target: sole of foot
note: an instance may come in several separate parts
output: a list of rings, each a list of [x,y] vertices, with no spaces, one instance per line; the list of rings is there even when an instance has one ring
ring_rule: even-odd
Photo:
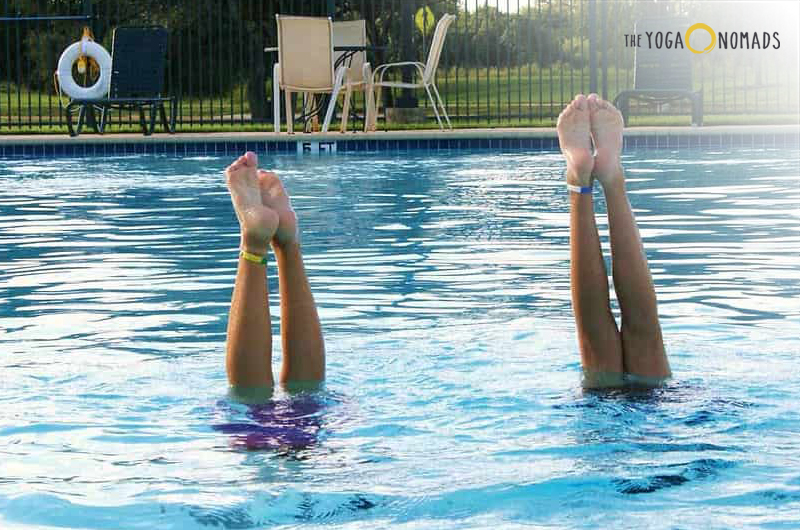
[[[557,127],[560,148],[567,161],[567,182],[572,185],[585,187],[591,185],[592,171],[594,164],[592,149],[590,111],[588,100],[585,95],[579,94],[561,113],[558,118]]]
[[[594,165],[592,172],[595,177],[605,186],[623,178],[623,173],[621,167],[621,154],[623,142],[623,119],[621,113],[609,102],[599,97],[595,94],[591,94],[588,98],[591,120],[591,134],[596,150]]]
[[[271,242],[282,247],[299,242],[298,222],[296,213],[292,207],[290,198],[277,174],[263,170],[258,170],[258,179],[263,203],[277,213],[279,221],[277,229]]]
[[[254,153],[249,152],[240,157],[225,170],[226,181],[231,197],[235,212],[239,221],[242,235],[242,242],[246,250],[256,253],[262,253],[266,251],[268,241],[273,237],[278,226],[279,218],[277,213],[263,203],[257,168],[257,158]]]

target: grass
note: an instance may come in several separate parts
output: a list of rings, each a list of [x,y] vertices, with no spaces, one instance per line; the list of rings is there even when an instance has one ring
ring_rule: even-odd
[[[733,114],[729,115],[705,115],[704,126],[737,125],[768,125],[797,124],[800,120],[800,115],[748,114]],[[524,120],[512,120],[453,120],[453,129],[532,127],[554,127],[553,120]],[[182,133],[258,132],[272,132],[272,124],[206,124],[178,126],[177,132]],[[688,126],[690,122],[689,115],[672,116],[642,116],[632,117],[630,126]],[[15,135],[23,135],[40,134],[44,135],[67,134],[67,126],[51,126],[33,127],[3,126],[0,130],[0,134]],[[429,130],[438,128],[434,119],[425,123],[411,124],[389,124],[385,126],[383,121],[379,121],[379,130]],[[107,127],[108,134],[121,133],[133,133],[140,134],[141,130],[138,125],[114,125]],[[299,125],[294,128],[297,133],[302,131]],[[164,131],[157,125],[156,134]],[[354,130],[351,125],[348,135]]]
[[[545,68],[527,65],[511,69],[493,68],[488,70],[479,68],[440,70],[437,83],[456,127],[531,127],[552,126],[559,111],[573,93],[586,90],[589,85],[588,72],[562,65]],[[797,90],[756,82],[756,77],[740,70],[736,76],[730,73],[713,80],[703,79],[705,110],[704,122],[708,125],[797,123],[798,107],[791,97]],[[271,131],[271,124],[251,124],[245,88],[242,84],[223,96],[211,98],[185,98],[180,103],[178,111],[179,121],[194,123],[179,126],[179,132]],[[58,120],[61,112],[56,94],[34,91],[0,82],[0,134],[28,133],[64,134],[67,127],[46,125]],[[681,103],[659,115],[653,107],[633,111],[632,125],[689,125],[689,104]],[[612,95],[629,86],[631,71],[610,68],[607,73],[608,94]],[[109,127],[109,132],[138,132],[135,118],[132,124],[118,123]],[[425,124],[389,125],[390,129],[436,128],[436,122],[429,119]],[[421,106],[429,106],[423,91],[418,94]],[[272,93],[268,82],[267,95]]]

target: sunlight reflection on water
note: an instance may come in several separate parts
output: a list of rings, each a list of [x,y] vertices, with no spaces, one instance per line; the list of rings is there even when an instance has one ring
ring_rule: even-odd
[[[305,258],[326,334],[329,379],[323,392],[296,396],[279,389],[269,407],[260,411],[227,400],[223,361],[226,319],[237,258],[238,229],[220,173],[227,161],[220,158],[118,157],[98,166],[87,159],[0,161],[0,342],[3,377],[0,386],[0,516],[3,528],[57,526],[112,529],[123,519],[158,528],[241,528],[318,523],[477,528],[531,523],[583,528],[611,525],[620,518],[650,526],[677,519],[687,526],[800,524],[800,456],[797,371],[800,294],[800,185],[797,151],[739,149],[734,152],[634,151],[625,153],[630,192],[655,281],[666,342],[677,377],[665,388],[640,395],[582,393],[569,296],[568,205],[558,153],[474,153],[263,157],[263,163],[282,174],[301,220]],[[607,226],[601,194],[596,190],[599,227],[607,254]],[[270,270],[273,331],[278,334],[277,285]],[[636,497],[635,514],[624,507]]]

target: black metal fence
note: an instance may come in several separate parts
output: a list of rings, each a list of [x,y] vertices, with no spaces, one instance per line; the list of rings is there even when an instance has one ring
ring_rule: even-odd
[[[275,13],[332,16],[335,20],[366,19],[369,42],[385,49],[368,58],[373,65],[402,60],[424,61],[436,21],[444,12],[458,15],[447,36],[436,81],[454,124],[470,126],[552,125],[563,105],[576,93],[596,91],[608,99],[634,84],[634,50],[623,36],[632,33],[637,19],[658,17],[709,20],[738,31],[779,33],[783,38],[782,48],[758,49],[715,49],[712,53],[692,55],[693,88],[703,92],[706,121],[738,123],[770,122],[798,113],[797,21],[779,14],[770,18],[762,5],[736,2],[726,19],[724,4],[696,0],[622,1],[586,0],[71,0],[0,0],[0,132],[65,130],[65,122],[52,77],[62,50],[80,38],[82,26],[90,25],[96,40],[110,50],[112,29],[118,25],[160,24],[170,28],[171,39],[167,65],[167,91],[178,98],[178,129],[185,130],[220,128],[271,130],[272,63],[277,59],[263,48],[276,45]],[[689,102],[643,103],[632,110],[641,123],[689,123]],[[138,116],[116,115],[111,122],[120,128],[137,122]],[[392,106],[397,95],[387,93],[385,104]],[[428,107],[427,97],[419,97],[419,106]]]

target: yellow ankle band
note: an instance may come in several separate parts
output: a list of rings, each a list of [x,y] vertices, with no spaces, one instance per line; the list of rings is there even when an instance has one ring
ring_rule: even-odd
[[[244,250],[240,250],[240,256],[246,260],[256,264],[267,265],[267,258],[268,257],[250,253]]]

